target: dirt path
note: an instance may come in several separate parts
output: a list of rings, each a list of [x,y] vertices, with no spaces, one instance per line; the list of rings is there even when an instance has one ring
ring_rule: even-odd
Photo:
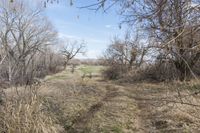
[[[173,106],[165,105],[165,102],[161,100],[167,92],[165,88],[161,85],[143,83],[133,84],[116,84],[113,82],[104,81],[100,81],[95,79],[90,79],[86,82],[84,82],[77,80],[77,77],[71,77],[66,78],[66,73],[57,75],[57,77],[48,82],[48,87],[44,91],[48,90],[52,95],[55,100],[51,102],[57,107],[53,112],[60,121],[59,124],[65,128],[63,132],[72,133],[161,133],[168,133],[168,132],[172,133],[187,132],[186,128],[187,124],[192,124],[191,120],[173,108]],[[57,113],[54,113],[57,109],[61,111]],[[73,83],[71,82],[76,81]]]
[[[191,106],[170,104],[163,100],[166,96],[177,95],[173,88],[169,90],[168,89],[166,84],[141,83],[133,84],[129,84],[100,80],[100,78],[90,78],[86,80],[81,80],[81,74],[79,73],[72,74],[65,71],[48,77],[45,80],[39,88],[39,94],[43,100],[42,108],[48,116],[52,118],[54,124],[59,133],[178,133],[187,132],[198,133],[200,132],[199,127],[200,119],[194,119],[190,114],[196,114],[200,116],[198,110]],[[7,93],[12,93],[13,90],[7,90]],[[21,88],[22,91],[25,88]],[[189,111],[186,113],[183,111]],[[169,86],[174,87],[174,85]]]
[[[196,129],[192,127],[193,123],[191,118],[188,113],[183,112],[178,109],[185,105],[178,105],[171,103],[167,103],[164,99],[168,98],[169,97],[165,95],[168,93],[173,94],[172,92],[168,92],[166,88],[162,87],[162,85],[157,85],[153,84],[141,85],[141,84],[137,86],[131,85],[124,85],[129,89],[125,89],[130,92],[128,93],[134,94],[133,98],[135,101],[139,110],[138,117],[137,116],[138,126],[138,132],[141,133],[168,133],[193,132],[195,133],[199,132],[198,128]],[[187,110],[186,106],[184,108]]]
[[[73,126],[74,127],[69,130],[68,131],[72,133],[80,133],[88,130],[88,123],[89,123],[94,119],[95,119],[97,113],[102,111],[102,108],[111,101],[112,101],[112,106],[108,106],[110,107],[105,111],[107,112],[111,112],[112,114],[112,108],[114,108],[113,104],[114,105],[120,104],[119,101],[120,97],[124,97],[126,101],[124,102],[127,103],[129,99],[131,102],[136,108],[133,113],[130,111],[127,105],[126,111],[125,109],[122,115],[119,107],[116,111],[120,112],[121,117],[124,117],[124,115],[134,118],[134,122],[130,124],[130,123],[129,122],[129,127],[132,127],[131,130],[126,129],[127,127],[122,127],[122,130],[119,130],[120,133],[125,132],[136,132],[141,133],[168,132],[177,132],[180,130],[178,129],[171,129],[170,124],[164,113],[171,110],[165,110],[165,109],[161,111],[160,112],[158,108],[162,106],[162,102],[158,100],[160,96],[162,96],[164,90],[162,89],[154,90],[150,88],[140,88],[139,86],[131,85],[116,85],[113,83],[108,83],[104,82],[103,84],[107,90],[106,94],[101,98],[101,100],[91,106],[88,110],[84,112],[73,121]]]
[[[171,111],[169,110],[163,110],[159,111],[158,106],[159,108],[160,101],[158,101],[158,97],[162,95],[163,90],[153,90],[150,88],[143,87],[135,85],[117,85],[113,83],[94,81],[91,83],[87,84],[85,89],[83,88],[76,94],[75,95],[71,94],[61,104],[65,103],[65,108],[69,113],[74,112],[78,112],[73,114],[66,117],[62,123],[69,119],[71,120],[70,123],[65,130],[68,133],[130,133],[143,133],[166,132],[173,132],[179,130],[172,130],[169,122],[165,115],[165,111]],[[59,86],[60,89],[66,86],[62,82],[57,82],[53,85],[53,89],[55,89],[55,86]],[[94,89],[87,90],[88,86],[94,86]],[[95,96],[99,93],[103,93],[99,96]],[[69,109],[72,105],[73,107],[70,112]],[[87,103],[83,102],[87,99]],[[62,114],[66,114],[64,110]],[[79,104],[80,108],[81,109],[76,105]]]
[[[110,100],[115,97],[117,97],[118,93],[118,89],[116,88],[111,88],[113,89],[109,89],[106,93],[104,97],[99,101],[91,106],[87,111],[83,112],[82,113],[81,115],[76,117],[72,123],[73,123],[73,128],[71,128],[67,131],[73,133],[77,133],[87,131],[87,125],[90,121],[90,120],[94,118],[96,113],[101,110],[101,109],[104,104],[104,102],[106,102]]]
[[[133,88],[133,86],[131,92],[135,94],[135,96],[134,98],[140,111],[140,112],[138,115],[138,126],[140,130],[138,131],[141,133],[149,133],[160,132],[164,129],[167,128],[167,122],[162,114],[164,112],[161,112],[157,111],[159,106],[158,99],[159,96],[163,94],[162,93],[161,91],[142,88]]]

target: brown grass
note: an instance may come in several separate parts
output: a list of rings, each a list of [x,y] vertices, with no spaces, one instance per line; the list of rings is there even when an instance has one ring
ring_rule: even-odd
[[[6,100],[1,107],[0,115],[1,119],[0,124],[0,132],[17,133],[84,133],[131,133],[160,132],[169,133],[190,132],[199,132],[200,120],[200,108],[197,106],[188,105],[188,103],[199,105],[200,101],[199,94],[190,95],[200,90],[200,84],[196,81],[182,83],[177,81],[166,83],[154,83],[144,82],[132,84],[108,81],[104,81],[99,77],[90,79],[90,78],[82,80],[80,73],[76,71],[74,74],[66,72],[62,72],[55,75],[48,76],[44,82],[38,87],[30,87],[26,88],[22,87],[17,89],[6,89]]]
[[[57,132],[55,126],[54,128],[53,120],[49,117],[47,115],[43,109],[43,99],[37,94],[37,90],[38,89],[30,87],[32,88],[28,88],[18,95],[14,95],[11,97],[7,97],[7,99],[6,99],[1,107],[1,111],[0,118],[1,116],[0,125],[0,132],[11,133],[55,133]]]

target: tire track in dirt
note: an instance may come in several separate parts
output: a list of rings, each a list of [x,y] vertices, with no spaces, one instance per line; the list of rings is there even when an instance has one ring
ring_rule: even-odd
[[[73,123],[69,129],[68,130],[69,133],[83,133],[88,131],[87,127],[88,121],[89,123],[91,119],[95,117],[94,116],[101,108],[104,104],[104,102],[106,102],[110,100],[115,97],[117,97],[119,93],[118,92],[118,88],[114,87],[115,88],[108,88],[108,86],[106,86],[107,91],[105,95],[100,101],[93,105],[86,111],[81,113],[82,114],[78,116],[71,122]]]
[[[136,95],[135,100],[138,106],[138,108],[140,111],[139,115],[138,113],[139,125],[140,133],[153,133],[162,132],[168,128],[168,124],[164,115],[163,114],[164,112],[158,110],[160,102],[158,96],[163,94],[158,90],[156,92],[153,90],[144,88],[139,90],[137,89],[136,88],[135,93]]]
[[[168,107],[164,105],[161,105],[164,103],[158,98],[162,97],[163,93],[165,93],[165,90],[158,88],[157,89],[136,87],[132,85],[132,87],[128,86],[130,93],[134,93],[134,95],[133,100],[134,98],[138,107],[139,111],[137,119],[138,123],[137,128],[138,126],[138,132],[141,133],[161,133],[159,132],[165,133],[169,133],[167,132],[173,133],[177,133],[182,132],[182,128],[180,127],[174,128],[173,129],[171,125],[175,123],[170,123],[170,117],[166,114],[172,110]]]

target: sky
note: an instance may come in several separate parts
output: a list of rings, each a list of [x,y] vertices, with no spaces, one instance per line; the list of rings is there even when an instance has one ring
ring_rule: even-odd
[[[106,14],[101,11],[96,12],[91,10],[78,8],[78,7],[86,5],[88,5],[95,2],[95,0],[90,0],[89,2],[85,0],[76,0],[76,3],[72,6],[69,5],[69,1],[67,0],[60,0],[60,2],[59,3],[49,4],[47,6],[44,10],[46,15],[49,19],[57,31],[60,38],[64,40],[68,40],[75,41],[73,40],[83,41],[83,39],[86,43],[87,50],[87,54],[83,56],[84,55],[80,55],[76,58],[96,58],[100,57],[107,47],[114,36],[123,36],[124,32],[125,32],[125,28],[122,27],[120,30],[119,25],[120,21],[120,17],[116,12],[116,7],[111,8]]]

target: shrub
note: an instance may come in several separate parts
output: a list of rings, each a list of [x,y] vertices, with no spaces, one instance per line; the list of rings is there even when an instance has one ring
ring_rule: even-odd
[[[118,79],[122,77],[125,72],[126,74],[126,69],[122,67],[119,66],[121,65],[111,65],[113,66],[109,66],[107,69],[103,70],[102,74],[105,79],[114,80]]]

